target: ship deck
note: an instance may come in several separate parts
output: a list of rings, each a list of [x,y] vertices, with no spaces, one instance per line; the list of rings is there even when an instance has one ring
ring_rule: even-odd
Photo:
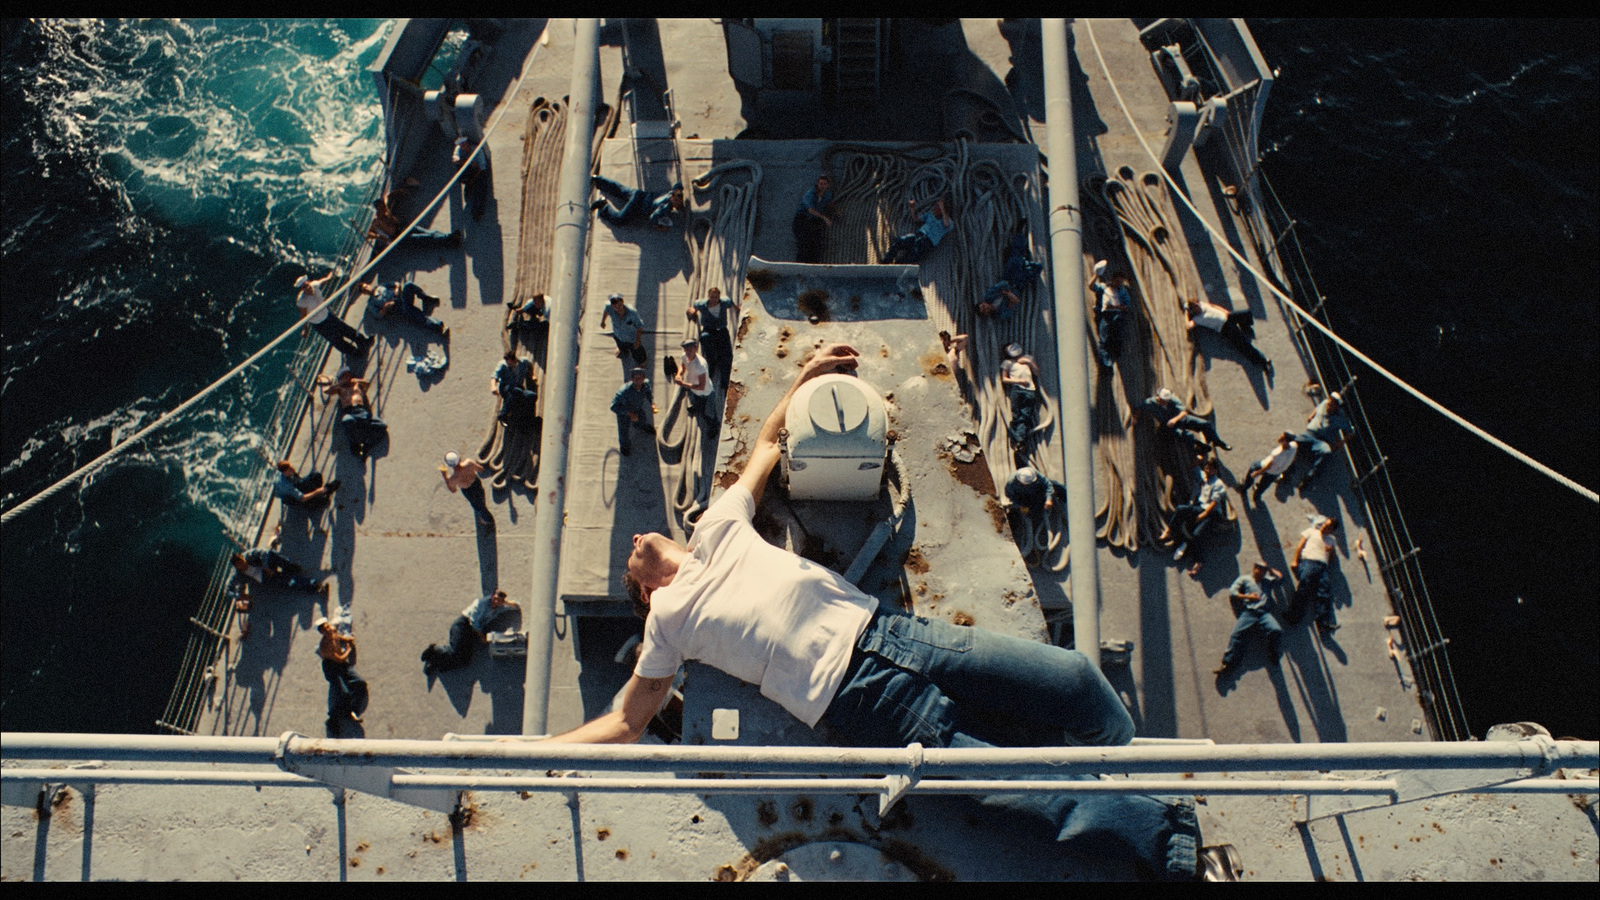
[[[443,453],[476,451],[495,410],[489,377],[500,359],[511,276],[525,239],[519,224],[523,133],[532,97],[560,98],[569,87],[572,35],[569,20],[551,20],[544,46],[513,28],[501,48],[537,48],[526,83],[491,139],[495,199],[482,222],[465,221],[459,198],[442,206],[427,227],[467,230],[462,250],[396,253],[378,269],[383,279],[411,279],[445,301],[434,314],[450,325],[449,367],[442,379],[423,381],[406,372],[405,358],[428,347],[421,334],[366,319],[380,337],[367,374],[375,380],[374,412],[389,424],[389,442],[364,463],[339,450],[330,407],[313,402],[292,458],[344,482],[337,503],[322,521],[272,515],[264,529],[290,558],[334,577],[333,602],[348,608],[372,700],[363,724],[342,724],[336,736],[433,739],[445,734],[517,734],[524,706],[522,661],[479,654],[469,667],[429,680],[417,657],[471,600],[495,586],[526,603],[531,579],[535,494],[522,488],[490,491],[495,529],[477,527],[467,502],[447,490],[437,471]],[[1207,739],[1220,743],[1427,740],[1405,658],[1391,653],[1388,598],[1374,560],[1353,553],[1356,541],[1373,546],[1345,461],[1337,456],[1303,499],[1280,487],[1252,506],[1230,493],[1239,526],[1209,545],[1200,577],[1187,576],[1164,547],[1099,551],[1103,638],[1133,643],[1128,664],[1106,668],[1145,737]],[[591,225],[568,493],[572,532],[565,539],[547,722],[556,733],[603,711],[629,674],[612,656],[638,625],[601,600],[616,592],[632,531],[673,526],[666,512],[677,483],[616,454],[615,420],[607,406],[623,370],[598,322],[606,294],[620,290],[648,322],[657,405],[668,408],[658,357],[678,352],[690,277],[681,236]],[[689,175],[728,159],[759,156],[763,173],[753,254],[774,261],[794,258],[788,220],[832,141],[939,141],[940,115],[908,101],[931,87],[915,78],[886,88],[881,106],[826,117],[815,109],[752,108],[729,82],[722,31],[711,20],[662,20],[633,33],[632,60],[672,89]],[[810,827],[753,814],[743,798],[651,798],[645,807],[608,795],[572,804],[551,795],[521,806],[513,794],[484,803],[505,821],[543,822],[518,838],[539,867],[487,862],[505,847],[491,840],[470,856],[474,877],[708,878],[705,860],[748,852],[774,829]],[[1271,380],[1216,343],[1205,370],[1219,428],[1235,449],[1222,455],[1225,481],[1234,484],[1282,431],[1302,424],[1310,409],[1304,366],[1278,306],[1199,227],[1183,226],[1210,300],[1255,314],[1258,347],[1277,364]],[[269,594],[256,601],[247,638],[235,632],[200,735],[324,734],[326,691],[311,621],[329,610],[305,595]],[[1338,640],[1319,640],[1308,626],[1287,629],[1281,667],[1252,652],[1236,681],[1212,677],[1233,626],[1227,586],[1257,558],[1284,571],[1309,514],[1341,516],[1334,580]],[[1290,798],[1233,797],[1200,806],[1206,840],[1240,843],[1253,875],[1279,878],[1344,877],[1357,853],[1340,823],[1295,828]],[[966,19],[956,28],[928,29],[917,55],[1000,84],[1014,65],[1024,125],[1047,157],[1037,25],[1003,36],[992,19]],[[1112,96],[1079,20],[1071,71],[1080,174],[1154,170]],[[1140,130],[1159,145],[1169,103],[1129,20],[1094,20],[1097,38]],[[682,833],[647,838],[638,810],[657,804],[685,817],[709,803],[732,824],[726,835],[686,852]],[[381,851],[391,877],[465,876],[468,858],[458,828],[454,847],[435,838],[419,855]],[[1180,173],[1203,217],[1227,235],[1242,233],[1215,182],[1190,153]],[[1070,603],[1066,574],[1033,567],[1034,619],[1012,630],[1043,633],[1046,616]],[[373,813],[373,834],[451,831],[441,815],[418,811]],[[602,33],[600,98],[615,104],[624,64],[616,20]],[[599,152],[601,174],[632,184],[634,159],[625,122]],[[305,878],[370,877],[375,867],[307,849]],[[994,861],[949,847],[948,874],[978,879]],[[52,838],[43,872],[77,878],[78,858]],[[488,81],[510,86],[524,60],[497,50]],[[1024,842],[1012,849],[1010,877],[1022,877],[1047,849]],[[438,138],[438,159],[416,173],[429,189],[447,178],[444,138]],[[1455,874],[1461,877],[1505,877],[1486,863]],[[150,863],[134,877],[186,877]],[[359,821],[368,797],[338,814]],[[242,877],[281,877],[241,867]]]
[[[313,404],[295,457],[344,481],[323,534],[295,513],[282,530],[282,552],[334,574],[334,599],[348,608],[374,701],[362,731],[374,737],[434,737],[443,733],[515,733],[520,729],[522,671],[514,661],[486,658],[428,685],[416,656],[473,597],[496,586],[526,598],[534,496],[520,488],[490,492],[497,528],[478,530],[465,499],[449,494],[436,470],[446,449],[469,454],[480,444],[496,405],[487,384],[503,350],[501,329],[517,254],[521,143],[528,99],[563,95],[571,55],[554,26],[518,99],[491,140],[496,200],[482,223],[467,222],[463,251],[410,251],[379,266],[382,278],[412,278],[432,295],[449,298],[435,314],[452,327],[446,376],[426,385],[405,371],[405,358],[426,346],[421,334],[385,324],[367,374],[376,379],[375,412],[390,424],[390,441],[363,465],[335,446],[328,406]],[[1357,538],[1372,546],[1344,461],[1335,459],[1304,499],[1277,487],[1256,506],[1231,496],[1239,527],[1209,544],[1200,578],[1190,578],[1163,547],[1100,551],[1103,639],[1132,641],[1131,665],[1108,670],[1147,737],[1210,738],[1219,742],[1419,739],[1421,714],[1400,662],[1389,656],[1388,602],[1376,566],[1351,552]],[[606,295],[621,291],[648,322],[652,366],[684,336],[690,265],[680,235],[592,225],[569,478],[569,526],[561,582],[564,597],[616,597],[629,539],[635,530],[672,527],[664,508],[678,486],[651,468],[620,465],[610,399],[625,372],[597,318]],[[813,180],[827,142],[732,140],[749,126],[726,75],[720,30],[710,23],[663,21],[659,47],[685,135],[683,171],[693,174],[730,159],[757,158],[763,173],[753,254],[767,260],[793,258],[788,223],[794,201]],[[1225,480],[1234,483],[1283,429],[1299,426],[1309,411],[1305,373],[1280,311],[1200,228],[1184,228],[1212,301],[1255,313],[1259,346],[1277,365],[1271,381],[1217,342],[1205,368],[1219,429],[1236,449],[1221,456]],[[309,621],[324,610],[284,593],[257,603],[248,638],[237,642],[203,734],[321,733],[326,695]],[[1233,624],[1226,587],[1257,558],[1287,572],[1295,540],[1315,512],[1342,517],[1334,593],[1342,626],[1337,641],[1319,641],[1307,627],[1287,631],[1281,668],[1253,655],[1224,694],[1212,676]],[[602,710],[627,673],[609,658],[632,625],[562,615],[559,619],[548,725],[561,731]],[[1073,77],[1081,174],[1154,169],[1110,94],[1079,23]],[[1130,22],[1104,21],[1096,34],[1141,129],[1154,142],[1164,133],[1166,99]],[[1025,84],[1038,44],[1011,47],[987,19],[962,23],[967,52],[999,80],[1014,54]],[[1226,233],[1240,233],[1214,187],[1190,153],[1181,173],[1203,215]],[[633,155],[625,124],[600,148],[601,173],[632,184]],[[1066,605],[1066,575],[1035,568],[1031,573],[1045,609]],[[885,124],[862,117],[864,137],[915,139],[916,116]],[[621,48],[602,46],[602,98],[616,98]],[[1043,153],[1042,98],[1020,103]],[[440,231],[462,226],[459,199],[426,223]],[[658,370],[651,373],[658,406],[665,410],[671,397]],[[581,659],[579,635],[593,630],[593,659]],[[443,163],[420,174],[426,185],[443,179]],[[771,133],[771,111],[753,111]],[[922,125],[937,137],[937,116]],[[1040,361],[1053,368],[1046,340]],[[361,325],[362,303],[348,317]]]

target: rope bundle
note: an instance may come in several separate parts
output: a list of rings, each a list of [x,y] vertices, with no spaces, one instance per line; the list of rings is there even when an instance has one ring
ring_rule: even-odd
[[[824,258],[830,263],[880,263],[894,237],[917,226],[907,207],[915,199],[920,214],[942,199],[955,227],[921,265],[918,284],[935,328],[969,335],[967,351],[960,362],[978,423],[977,434],[994,483],[1002,486],[1017,468],[1006,427],[1012,413],[998,372],[1005,345],[1014,341],[1036,356],[1052,356],[1055,348],[1042,283],[1037,279],[1017,292],[1022,302],[1007,321],[978,318],[974,306],[988,287],[1002,277],[1005,256],[1013,233],[1028,234],[1030,258],[1041,256],[1031,237],[1041,230],[1034,218],[1039,207],[1039,187],[1028,174],[1009,175],[993,160],[973,158],[970,143],[959,141],[951,154],[940,144],[891,151],[877,146],[838,144],[826,154],[826,169],[837,173],[839,215],[828,235]],[[1026,523],[1014,523],[1013,532],[1022,553],[1056,572],[1067,566],[1064,507]],[[1025,461],[1049,477],[1060,480],[1059,454],[1052,452],[1056,425],[1054,367],[1043,366],[1039,385],[1040,419]]]

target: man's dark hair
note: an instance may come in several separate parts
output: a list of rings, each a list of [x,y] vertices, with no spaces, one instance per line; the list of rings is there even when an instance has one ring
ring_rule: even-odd
[[[622,581],[636,616],[642,620],[647,618],[649,607],[644,598],[642,586],[636,577],[630,572],[623,575]]]

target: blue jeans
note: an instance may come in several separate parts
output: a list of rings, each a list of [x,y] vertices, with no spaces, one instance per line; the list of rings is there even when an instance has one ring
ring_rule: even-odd
[[[925,235],[919,232],[903,235],[894,239],[883,261],[886,264],[907,264],[918,263],[936,248],[933,242]]]
[[[645,205],[651,200],[645,191],[627,188],[616,181],[595,175],[591,180],[595,188],[604,194],[620,198],[622,202],[619,208],[614,199],[598,209],[598,217],[612,226],[624,226],[643,215]]]
[[[1098,326],[1098,348],[1101,365],[1106,368],[1111,368],[1121,353],[1122,335],[1123,324],[1127,316],[1127,311],[1121,308],[1103,309]]]
[[[471,483],[460,490],[475,511],[479,521],[488,525],[494,521],[487,507],[485,492],[481,482],[475,478]]]
[[[1260,631],[1266,635],[1270,660],[1276,662],[1279,657],[1282,627],[1271,612],[1246,609],[1240,612],[1222,659],[1222,664],[1230,668],[1238,665],[1243,655],[1244,643],[1252,631]]]
[[[470,664],[481,638],[466,616],[458,616],[450,627],[448,643],[444,645],[436,644],[429,646],[422,654],[423,661],[437,672],[443,672],[462,668]]]
[[[732,356],[731,338],[726,330],[709,330],[702,328],[700,332],[701,350],[707,364],[711,379],[719,388],[726,389],[731,374]]]
[[[310,327],[344,355],[354,357],[365,357],[371,344],[371,339],[363,335],[343,320],[330,312],[322,321]]]
[[[1302,486],[1309,483],[1315,476],[1326,458],[1333,454],[1332,446],[1326,441],[1311,432],[1304,432],[1294,436],[1294,441],[1298,444],[1302,451],[1310,451],[1310,462],[1300,482]]]
[[[856,746],[900,747],[915,742],[935,748],[962,747],[1083,745],[1110,746],[1126,744],[1134,734],[1134,723],[1113,688],[1085,656],[1075,651],[942,622],[885,613],[876,616],[859,640],[844,680],[822,720],[833,739]],[[1073,840],[1075,850],[1104,852],[1134,861],[1146,876],[1187,880],[1194,875],[1199,831],[1191,801],[1132,796],[1033,795],[988,796],[983,803],[1047,822],[1059,841]]]
[[[1037,390],[1017,385],[1009,385],[1007,389],[1007,396],[1012,412],[1012,416],[1008,428],[1008,435],[1014,449],[1025,449],[1028,445],[1033,431],[1038,425],[1039,400]]]
[[[1221,440],[1213,423],[1206,419],[1190,414],[1185,414],[1181,420],[1174,426],[1175,430],[1189,431],[1203,435],[1211,445],[1222,445],[1226,443]]]
[[[322,579],[303,575],[303,568],[275,550],[265,548],[259,558],[263,568],[263,585],[310,593],[318,593]]]
[[[343,408],[339,423],[344,430],[352,453],[361,459],[365,459],[373,446],[387,438],[387,424],[372,415],[369,406],[348,406]]]
[[[417,303],[418,299],[425,298],[432,299],[419,286],[412,282],[404,283],[395,299],[396,305],[394,311],[408,322],[435,332],[442,333],[445,327],[442,321],[426,315]]]
[[[345,719],[351,714],[362,715],[368,706],[369,692],[367,682],[348,664],[322,659],[322,668],[329,685],[328,702],[328,716],[330,726]]]
[[[1327,566],[1324,562],[1303,558],[1295,573],[1298,584],[1285,615],[1289,624],[1296,624],[1310,611],[1315,611],[1317,624],[1330,630],[1338,627],[1333,608]]]

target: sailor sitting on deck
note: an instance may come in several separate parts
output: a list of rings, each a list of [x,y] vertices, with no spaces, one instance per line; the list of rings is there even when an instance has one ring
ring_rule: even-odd
[[[609,201],[604,197],[595,200],[591,205],[601,219],[614,227],[631,225],[646,221],[657,230],[666,231],[677,225],[677,216],[685,207],[684,190],[682,183],[675,183],[669,192],[652,199],[642,190],[628,188],[613,180],[594,175],[591,180],[596,190],[615,199]]]
[[[1013,289],[1010,281],[1003,279],[996,282],[987,289],[983,297],[975,306],[975,311],[978,316],[986,318],[992,317],[1002,322],[1009,321],[1015,310],[1021,303],[1021,299]]]
[[[878,600],[822,566],[767,543],[752,525],[760,499],[780,454],[779,433],[797,387],[825,373],[855,370],[859,354],[849,346],[834,344],[816,350],[765,422],[739,479],[703,514],[687,547],[659,534],[635,534],[625,582],[637,611],[645,616],[642,652],[615,710],[551,741],[613,743],[638,741],[667,696],[681,663],[695,658],[750,683],[809,727],[822,727],[831,741],[858,746],[902,747],[914,742],[937,748],[1065,744],[1120,745],[1132,739],[1135,725],[1115,691],[1085,655],[1059,647],[879,609]],[[1191,802],[1132,796],[1036,795],[992,797],[988,802],[1048,823],[1052,834],[1082,850],[1126,859],[1148,878],[1195,878],[1198,828]]]
[[[797,243],[797,261],[803,263],[822,263],[827,229],[832,225],[833,217],[838,214],[831,188],[831,178],[826,174],[819,176],[814,187],[804,195],[792,221],[792,229]]]
[[[257,585],[270,586],[280,586],[288,590],[310,593],[325,593],[328,584],[325,579],[304,576],[302,567],[271,548],[255,548],[241,554],[236,553],[231,556],[230,561],[238,575]]]
[[[402,189],[389,192],[373,201],[374,216],[366,236],[374,242],[375,249],[382,250],[400,234],[406,224],[391,208],[390,204],[406,192]],[[409,247],[428,247],[451,248],[459,247],[464,242],[464,232],[459,229],[448,234],[418,227],[411,230],[403,242]]]
[[[692,339],[686,339],[680,343],[684,354],[683,366],[673,378],[674,384],[684,388],[688,393],[688,407],[691,414],[714,421],[717,414],[709,401],[715,391],[705,361],[699,357],[699,342]]]
[[[1176,538],[1179,542],[1173,557],[1174,561],[1181,561],[1198,547],[1200,539],[1211,532],[1226,515],[1226,487],[1219,475],[1219,465],[1215,457],[1208,457],[1197,475],[1197,486],[1194,497],[1190,502],[1175,507],[1171,518],[1158,539]],[[1197,558],[1188,570],[1190,575],[1198,575],[1203,564]]]
[[[1039,422],[1038,365],[1031,355],[1024,355],[1020,344],[1012,343],[1005,347],[1006,358],[1000,365],[1000,376],[1011,411],[1008,433],[1014,453],[1020,458],[1025,458],[1031,446],[1030,439]]]
[[[1264,370],[1269,378],[1274,375],[1272,362],[1254,346],[1253,316],[1247,309],[1235,312],[1224,307],[1191,297],[1185,301],[1185,313],[1189,321],[1187,326],[1192,338],[1198,336],[1197,328],[1204,328],[1216,332],[1225,339],[1244,357]]]
[[[1004,493],[1008,502],[1023,515],[1032,518],[1043,517],[1056,508],[1057,500],[1066,498],[1066,490],[1063,484],[1045,477],[1031,466],[1023,466],[1015,471],[1004,486]]]
[[[537,417],[537,383],[532,377],[532,361],[519,358],[515,349],[507,352],[491,378],[490,392],[501,398],[501,407],[497,414],[497,419],[501,424],[514,427],[532,427]]]
[[[1007,253],[1003,266],[1003,276],[1013,291],[1020,293],[1035,282],[1043,271],[1043,265],[1032,260],[1028,254],[1028,244],[1026,227],[1013,234],[1009,242]]]

